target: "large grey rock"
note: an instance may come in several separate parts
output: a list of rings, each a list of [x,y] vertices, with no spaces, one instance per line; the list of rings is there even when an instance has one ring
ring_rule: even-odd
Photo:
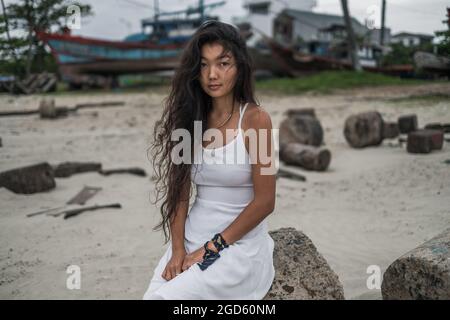
[[[17,194],[32,194],[47,191],[55,188],[56,184],[52,167],[47,162],[37,164],[23,167],[2,172],[0,172],[0,185]]]
[[[381,288],[383,299],[392,299],[411,300],[422,299],[445,300],[450,299],[450,229],[447,230],[397,259],[388,268],[384,274]]]
[[[275,243],[274,256],[275,278],[273,283],[264,300],[308,300],[312,299],[316,300],[320,299],[329,300],[344,299],[344,293],[342,285],[337,276],[317,249],[309,238],[301,232],[291,228],[283,228],[269,232]]]

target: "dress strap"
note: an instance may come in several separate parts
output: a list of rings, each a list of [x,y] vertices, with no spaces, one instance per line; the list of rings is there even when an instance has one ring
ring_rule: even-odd
[[[241,129],[241,124],[243,116],[248,105],[248,104],[247,102],[243,108],[242,109],[242,105],[240,105],[240,116],[238,125],[238,129]]]

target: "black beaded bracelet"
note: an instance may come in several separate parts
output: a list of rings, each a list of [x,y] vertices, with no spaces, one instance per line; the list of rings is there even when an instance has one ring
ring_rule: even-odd
[[[203,256],[203,261],[199,263],[198,264],[201,270],[203,271],[206,269],[220,257],[220,254],[208,248],[207,244],[208,246],[209,241],[206,241],[204,245],[205,252]]]
[[[216,233],[212,239],[212,241],[214,245],[219,252],[223,250],[225,248],[229,247],[225,240],[220,233]]]

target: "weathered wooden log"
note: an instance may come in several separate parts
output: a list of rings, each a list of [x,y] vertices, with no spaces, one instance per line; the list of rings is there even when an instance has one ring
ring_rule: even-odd
[[[387,269],[384,274],[381,289],[383,299],[388,300],[450,300],[450,229],[448,229],[435,237],[414,249],[408,252],[393,262]]]
[[[277,174],[277,178],[280,177],[288,178],[291,179],[299,181],[306,181],[306,177],[298,173],[293,172],[282,168],[279,168]]]
[[[383,125],[383,138],[386,139],[391,139],[395,138],[399,136],[399,132],[398,123],[394,122],[384,122]]]
[[[48,215],[53,211],[60,210],[66,207],[64,206],[62,207],[58,207],[46,209],[31,213],[27,214],[26,217],[31,217],[43,214],[47,214]]]
[[[285,113],[285,114],[287,117],[300,116],[310,116],[314,118],[316,118],[315,109],[313,108],[299,108],[297,109],[288,109]]]
[[[270,289],[263,300],[345,300],[344,291],[338,277],[308,237],[301,232],[291,228],[282,228],[268,233],[274,240],[274,257],[275,278]]]
[[[347,118],[344,125],[344,135],[346,139],[350,146],[354,148],[363,148],[369,146],[375,146],[381,144],[383,140],[384,131],[384,123],[380,113],[375,111],[372,111],[353,115]]]
[[[424,126],[425,129],[429,129],[440,130],[444,132],[445,133],[450,133],[450,124],[443,123],[445,124],[437,123],[430,123]]]
[[[139,176],[146,177],[147,175],[145,170],[144,169],[135,167],[136,168],[127,168],[113,169],[103,170],[103,169],[98,172],[101,174],[107,176],[111,174],[126,173],[133,174]]]
[[[39,113],[41,118],[44,119],[54,119],[62,117],[66,117],[70,111],[74,111],[65,106],[57,107],[55,105],[54,99],[50,99],[50,100],[43,99],[40,103],[39,108]]]
[[[436,130],[427,129],[423,129],[408,133],[407,146],[407,151],[410,153],[429,153],[433,150],[438,150],[442,149],[443,142],[444,136],[442,131]]]
[[[305,145],[298,143],[288,143],[280,152],[280,159],[288,165],[294,165],[299,166],[308,170],[323,171],[327,169],[330,163],[331,159],[331,152],[327,149]]]
[[[313,117],[309,116],[303,116],[297,115],[284,119],[280,125],[279,132],[280,149],[283,149],[285,145],[293,142],[316,146],[320,146],[323,141],[323,130],[319,120]]]
[[[55,188],[56,184],[55,182],[53,168],[47,163],[40,163],[38,164],[24,167],[10,170],[0,173],[0,185],[15,193],[22,194],[31,194],[46,191]]]
[[[84,212],[107,208],[121,208],[121,204],[119,203],[113,203],[115,204],[101,205],[97,205],[79,208],[71,209],[64,211],[64,219],[67,219],[78,215]]]
[[[88,103],[76,104],[75,107],[77,109],[87,108],[100,107],[109,107],[124,106],[126,102],[122,101],[105,101],[103,102]]]
[[[424,126],[424,129],[428,129],[439,130],[444,131],[444,129],[441,123],[429,123]]]
[[[16,111],[1,111],[0,113],[0,117],[12,116],[16,116],[27,115],[35,114],[39,113],[39,110],[20,110]]]
[[[398,124],[400,133],[405,134],[415,131],[418,129],[418,125],[417,116],[414,114],[410,114],[408,115],[404,115],[399,117],[398,120]]]
[[[61,178],[62,177],[68,177],[74,174],[88,172],[96,172],[101,171],[102,167],[101,163],[91,162],[66,162],[59,164],[54,167],[55,177]]]

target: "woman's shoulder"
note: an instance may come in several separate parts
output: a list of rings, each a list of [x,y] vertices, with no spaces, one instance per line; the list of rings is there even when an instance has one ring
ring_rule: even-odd
[[[272,127],[272,123],[270,115],[266,109],[262,106],[254,103],[249,103],[244,114],[242,121],[242,126],[244,130],[251,129],[249,128],[256,129],[262,129],[260,128],[271,129]]]

